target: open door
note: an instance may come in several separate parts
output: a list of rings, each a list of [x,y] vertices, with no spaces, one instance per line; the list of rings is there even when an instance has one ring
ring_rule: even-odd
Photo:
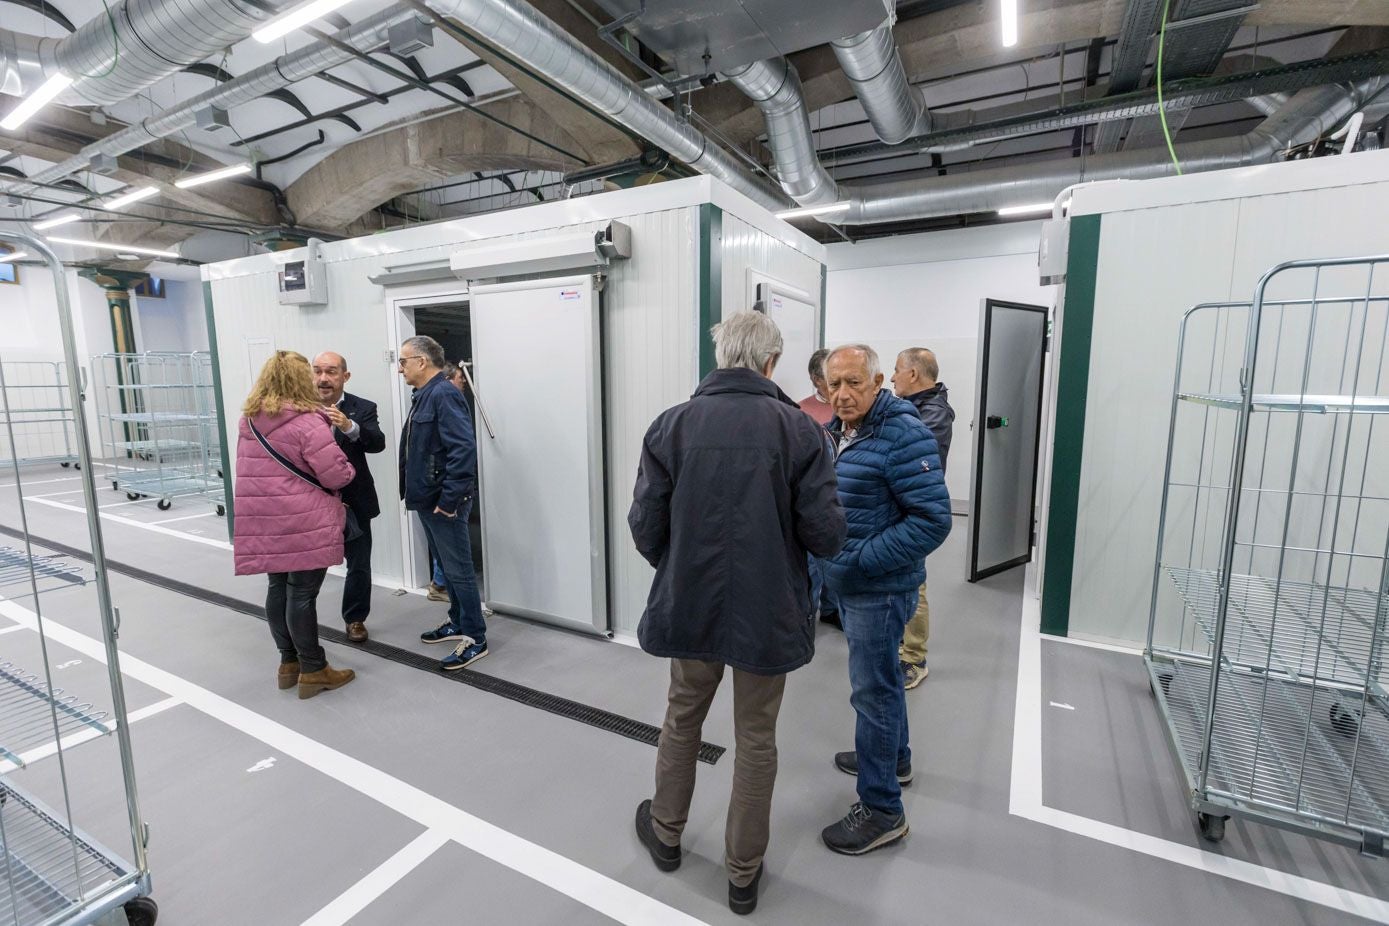
[[[1047,343],[1048,311],[1045,307],[987,299],[982,308],[977,372],[976,411],[973,425],[974,467],[971,477],[968,577],[971,583],[1030,561],[1034,536],[1034,518],[1043,393],[1043,366]]]
[[[476,377],[495,436],[477,433],[486,600],[493,609],[589,632],[607,632],[608,626],[602,395],[598,298],[590,275],[471,286],[472,345]]]

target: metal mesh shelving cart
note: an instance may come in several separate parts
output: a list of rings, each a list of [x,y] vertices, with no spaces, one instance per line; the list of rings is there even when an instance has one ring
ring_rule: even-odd
[[[67,467],[77,462],[73,408],[67,383],[67,368],[65,363],[42,361],[0,361],[0,389],[5,392],[6,423],[10,426],[0,438],[0,464],[54,462]]]
[[[103,438],[115,469],[112,478],[113,489],[126,492],[132,500],[142,497],[158,498],[158,508],[168,509],[176,497],[203,497],[216,506],[219,515],[225,512],[225,504],[210,353],[145,352],[105,354],[92,358],[99,416],[103,425]]]
[[[1389,418],[1389,256],[1285,263],[1264,274],[1250,303],[1209,303],[1188,310],[1181,325],[1145,663],[1203,835],[1217,841],[1233,815],[1347,844],[1367,855],[1382,857],[1389,826]]]
[[[8,473],[15,478],[22,541],[19,548],[6,548],[5,584],[22,581],[11,573],[21,571],[30,597],[25,601],[39,642],[37,663],[27,668],[0,661],[0,926],[74,926],[115,922],[122,910],[131,926],[153,926],[157,917],[147,859],[147,830],[140,813],[116,634],[117,616],[111,602],[84,412],[77,385],[69,381],[67,398],[74,411],[75,461],[80,462],[96,593],[109,687],[102,697],[112,705],[108,713],[54,686],[39,579],[56,569],[50,558],[36,555],[32,546],[22,490],[24,476],[18,460],[9,460]],[[79,790],[97,793],[92,781],[71,781],[67,755],[86,741],[114,737],[122,776],[123,826],[128,824],[130,861],[84,834],[74,821],[72,795]],[[63,345],[69,369],[76,369],[76,347],[62,263],[42,242],[17,233],[0,230],[0,241],[15,242],[47,263],[55,286]],[[45,776],[35,780],[60,795],[50,808],[16,781],[26,770],[49,762],[56,771],[56,783]],[[13,443],[15,420],[7,405],[8,394],[0,390],[3,430]],[[18,599],[6,589],[6,598]]]

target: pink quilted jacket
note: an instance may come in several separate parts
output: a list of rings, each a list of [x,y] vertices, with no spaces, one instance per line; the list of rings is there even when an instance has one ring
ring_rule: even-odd
[[[237,575],[303,571],[334,566],[344,559],[343,536],[345,513],[342,501],[290,473],[263,450],[244,417],[240,420],[235,477],[234,563]],[[354,468],[336,442],[326,415],[321,412],[304,412],[287,409],[273,415],[259,414],[254,420],[263,437],[283,456],[318,479],[326,488],[337,490],[347,485],[354,477]]]

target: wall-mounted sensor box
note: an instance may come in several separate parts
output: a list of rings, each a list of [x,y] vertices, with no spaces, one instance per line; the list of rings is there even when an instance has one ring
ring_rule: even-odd
[[[287,262],[281,266],[278,275],[279,302],[283,305],[323,305],[328,303],[328,293],[326,267],[321,258],[319,250],[320,242],[315,239],[309,242],[308,255],[305,259]]]
[[[1065,282],[1068,256],[1069,228],[1069,219],[1049,219],[1042,224],[1038,252],[1038,264],[1040,283],[1044,285],[1060,284]]]

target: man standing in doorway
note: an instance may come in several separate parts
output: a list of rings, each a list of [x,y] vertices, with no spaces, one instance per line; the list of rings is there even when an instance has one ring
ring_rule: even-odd
[[[372,535],[371,520],[380,515],[380,505],[366,455],[382,452],[387,444],[379,425],[377,404],[344,391],[351,377],[345,357],[335,352],[322,352],[313,361],[312,368],[317,392],[334,429],[334,438],[355,469],[355,477],[341,492],[343,503],[352,511],[361,534],[345,544],[346,576],[343,592],[342,613],[350,643],[363,643],[369,638],[365,624],[370,612],[372,579],[371,572]]]
[[[836,348],[826,360],[827,384],[837,417],[829,430],[837,448],[838,493],[850,527],[843,551],[824,561],[826,583],[837,595],[848,648],[852,706],[856,713],[855,751],[837,753],[835,767],[857,778],[858,800],[845,817],[823,830],[822,839],[832,851],[857,856],[902,839],[908,831],[900,790],[912,777],[904,682],[897,650],[925,573],[924,558],[944,541],[951,527],[951,511],[934,437],[909,403],[882,389],[883,377],[876,352],[865,344]]]
[[[436,629],[421,634],[421,641],[429,644],[458,641],[452,653],[441,661],[442,670],[456,671],[487,655],[486,630],[471,552],[469,516],[474,501],[477,466],[473,421],[462,393],[448,382],[444,349],[431,337],[417,336],[404,340],[397,357],[401,376],[414,389],[411,407],[400,441],[399,466],[401,493],[406,509],[417,512],[440,563],[450,601],[448,621]]]
[[[912,403],[916,408],[922,422],[931,430],[938,446],[942,477],[946,471],[955,413],[948,401],[948,389],[944,383],[938,382],[939,368],[934,352],[925,348],[909,348],[898,355],[892,380],[894,394]],[[930,627],[927,589],[924,581],[920,588],[915,612],[906,629],[900,651],[905,688],[909,690],[920,684],[928,675],[927,648]]]
[[[821,348],[813,353],[809,362],[808,371],[814,392],[799,402],[799,407],[808,414],[822,427],[827,427],[835,415],[828,397],[825,379],[825,359],[829,353],[828,349]]]
[[[703,723],[727,667],[733,670],[736,757],[725,833],[730,907],[737,914],[754,910],[769,836],[770,811],[777,766],[776,725],[788,673],[810,661],[815,644],[807,570],[808,553],[826,557],[839,550],[847,527],[836,493],[832,458],[823,432],[769,379],[784,345],[775,322],[760,312],[734,314],[713,329],[718,369],[706,376],[691,400],[661,414],[646,433],[629,521],[636,548],[657,569],[638,634],[645,652],[672,660],[668,707],[658,748],[654,799],[642,801],[636,811],[636,831],[659,869],[671,872],[681,864],[680,843],[692,798]]]

